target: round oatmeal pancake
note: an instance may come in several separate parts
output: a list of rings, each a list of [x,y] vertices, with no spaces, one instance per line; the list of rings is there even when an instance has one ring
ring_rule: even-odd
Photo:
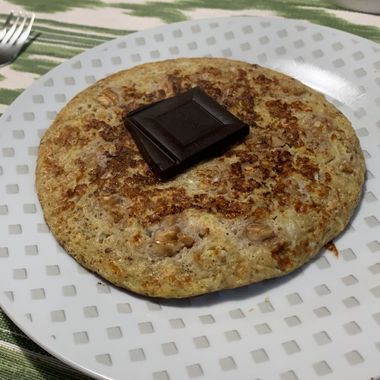
[[[36,186],[46,221],[57,240],[78,262],[116,285],[144,295],[169,298],[192,296],[228,288],[233,288],[284,275],[301,266],[318,253],[323,246],[344,230],[360,198],[365,169],[363,155],[357,138],[348,119],[320,94],[288,76],[254,64],[217,58],[184,58],[140,65],[117,73],[97,82],[73,98],[61,111],[41,141],[36,172]],[[167,181],[157,179],[140,154],[123,121],[127,113],[139,107],[183,92],[197,85],[251,128],[245,141],[236,144],[219,156],[202,162]]]

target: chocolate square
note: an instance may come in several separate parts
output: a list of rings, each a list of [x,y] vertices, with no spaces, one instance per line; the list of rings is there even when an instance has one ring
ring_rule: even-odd
[[[249,133],[249,127],[229,112],[222,106],[202,91],[198,86],[184,93],[137,109],[128,114],[125,121],[142,155],[156,175],[162,179],[166,179],[178,174],[195,163],[207,158],[212,157],[220,153],[228,146],[241,139]]]

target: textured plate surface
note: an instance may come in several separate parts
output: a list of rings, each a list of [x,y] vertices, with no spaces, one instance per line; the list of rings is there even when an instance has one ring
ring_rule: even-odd
[[[244,17],[183,22],[137,33],[107,43],[73,58],[47,74],[22,94],[9,108],[0,121],[0,302],[7,314],[31,337],[56,356],[99,379],[122,379],[131,378],[159,380],[188,379],[270,379],[292,380],[328,378],[333,379],[369,379],[380,375],[380,95],[380,47],[374,43],[342,32],[297,21]],[[35,162],[40,138],[59,110],[76,93],[107,74],[148,61],[187,56],[205,55],[229,57],[258,63],[290,74],[327,95],[353,123],[365,153],[367,168],[367,180],[362,202],[350,226],[336,242],[340,253],[338,258],[329,252],[322,252],[313,262],[289,276],[246,287],[180,301],[150,300],[119,290],[82,268],[59,247],[46,226],[34,187]]]

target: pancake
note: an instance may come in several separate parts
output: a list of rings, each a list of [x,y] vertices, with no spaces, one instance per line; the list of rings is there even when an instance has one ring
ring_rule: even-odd
[[[288,76],[254,64],[218,58],[184,58],[140,65],[102,79],[73,98],[60,112],[41,140],[36,171],[36,186],[46,221],[56,239],[80,264],[116,285],[137,293],[154,297],[174,298],[187,297],[250,284],[290,273],[314,257],[323,246],[343,231],[360,199],[365,169],[363,156],[358,139],[348,119],[319,93]],[[200,162],[170,180],[162,181],[157,178],[143,159],[124,123],[127,113],[141,106],[179,94],[196,85],[250,127],[249,135],[219,156]]]

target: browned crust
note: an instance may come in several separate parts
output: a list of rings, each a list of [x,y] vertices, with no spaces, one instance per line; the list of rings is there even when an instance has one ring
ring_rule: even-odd
[[[80,263],[118,285],[142,294],[164,297],[184,297],[252,283],[288,273],[312,258],[320,248],[343,230],[359,200],[364,179],[364,161],[358,140],[348,120],[320,94],[288,76],[258,66],[231,60],[211,58],[192,58],[145,64],[115,74],[98,82],[75,97],[60,113],[41,141],[36,173],[37,190],[47,222],[56,238]],[[174,95],[195,85],[199,86],[233,113],[251,126],[248,138],[219,157],[199,164],[169,182],[159,182],[143,160],[122,121],[125,114],[136,107]]]

